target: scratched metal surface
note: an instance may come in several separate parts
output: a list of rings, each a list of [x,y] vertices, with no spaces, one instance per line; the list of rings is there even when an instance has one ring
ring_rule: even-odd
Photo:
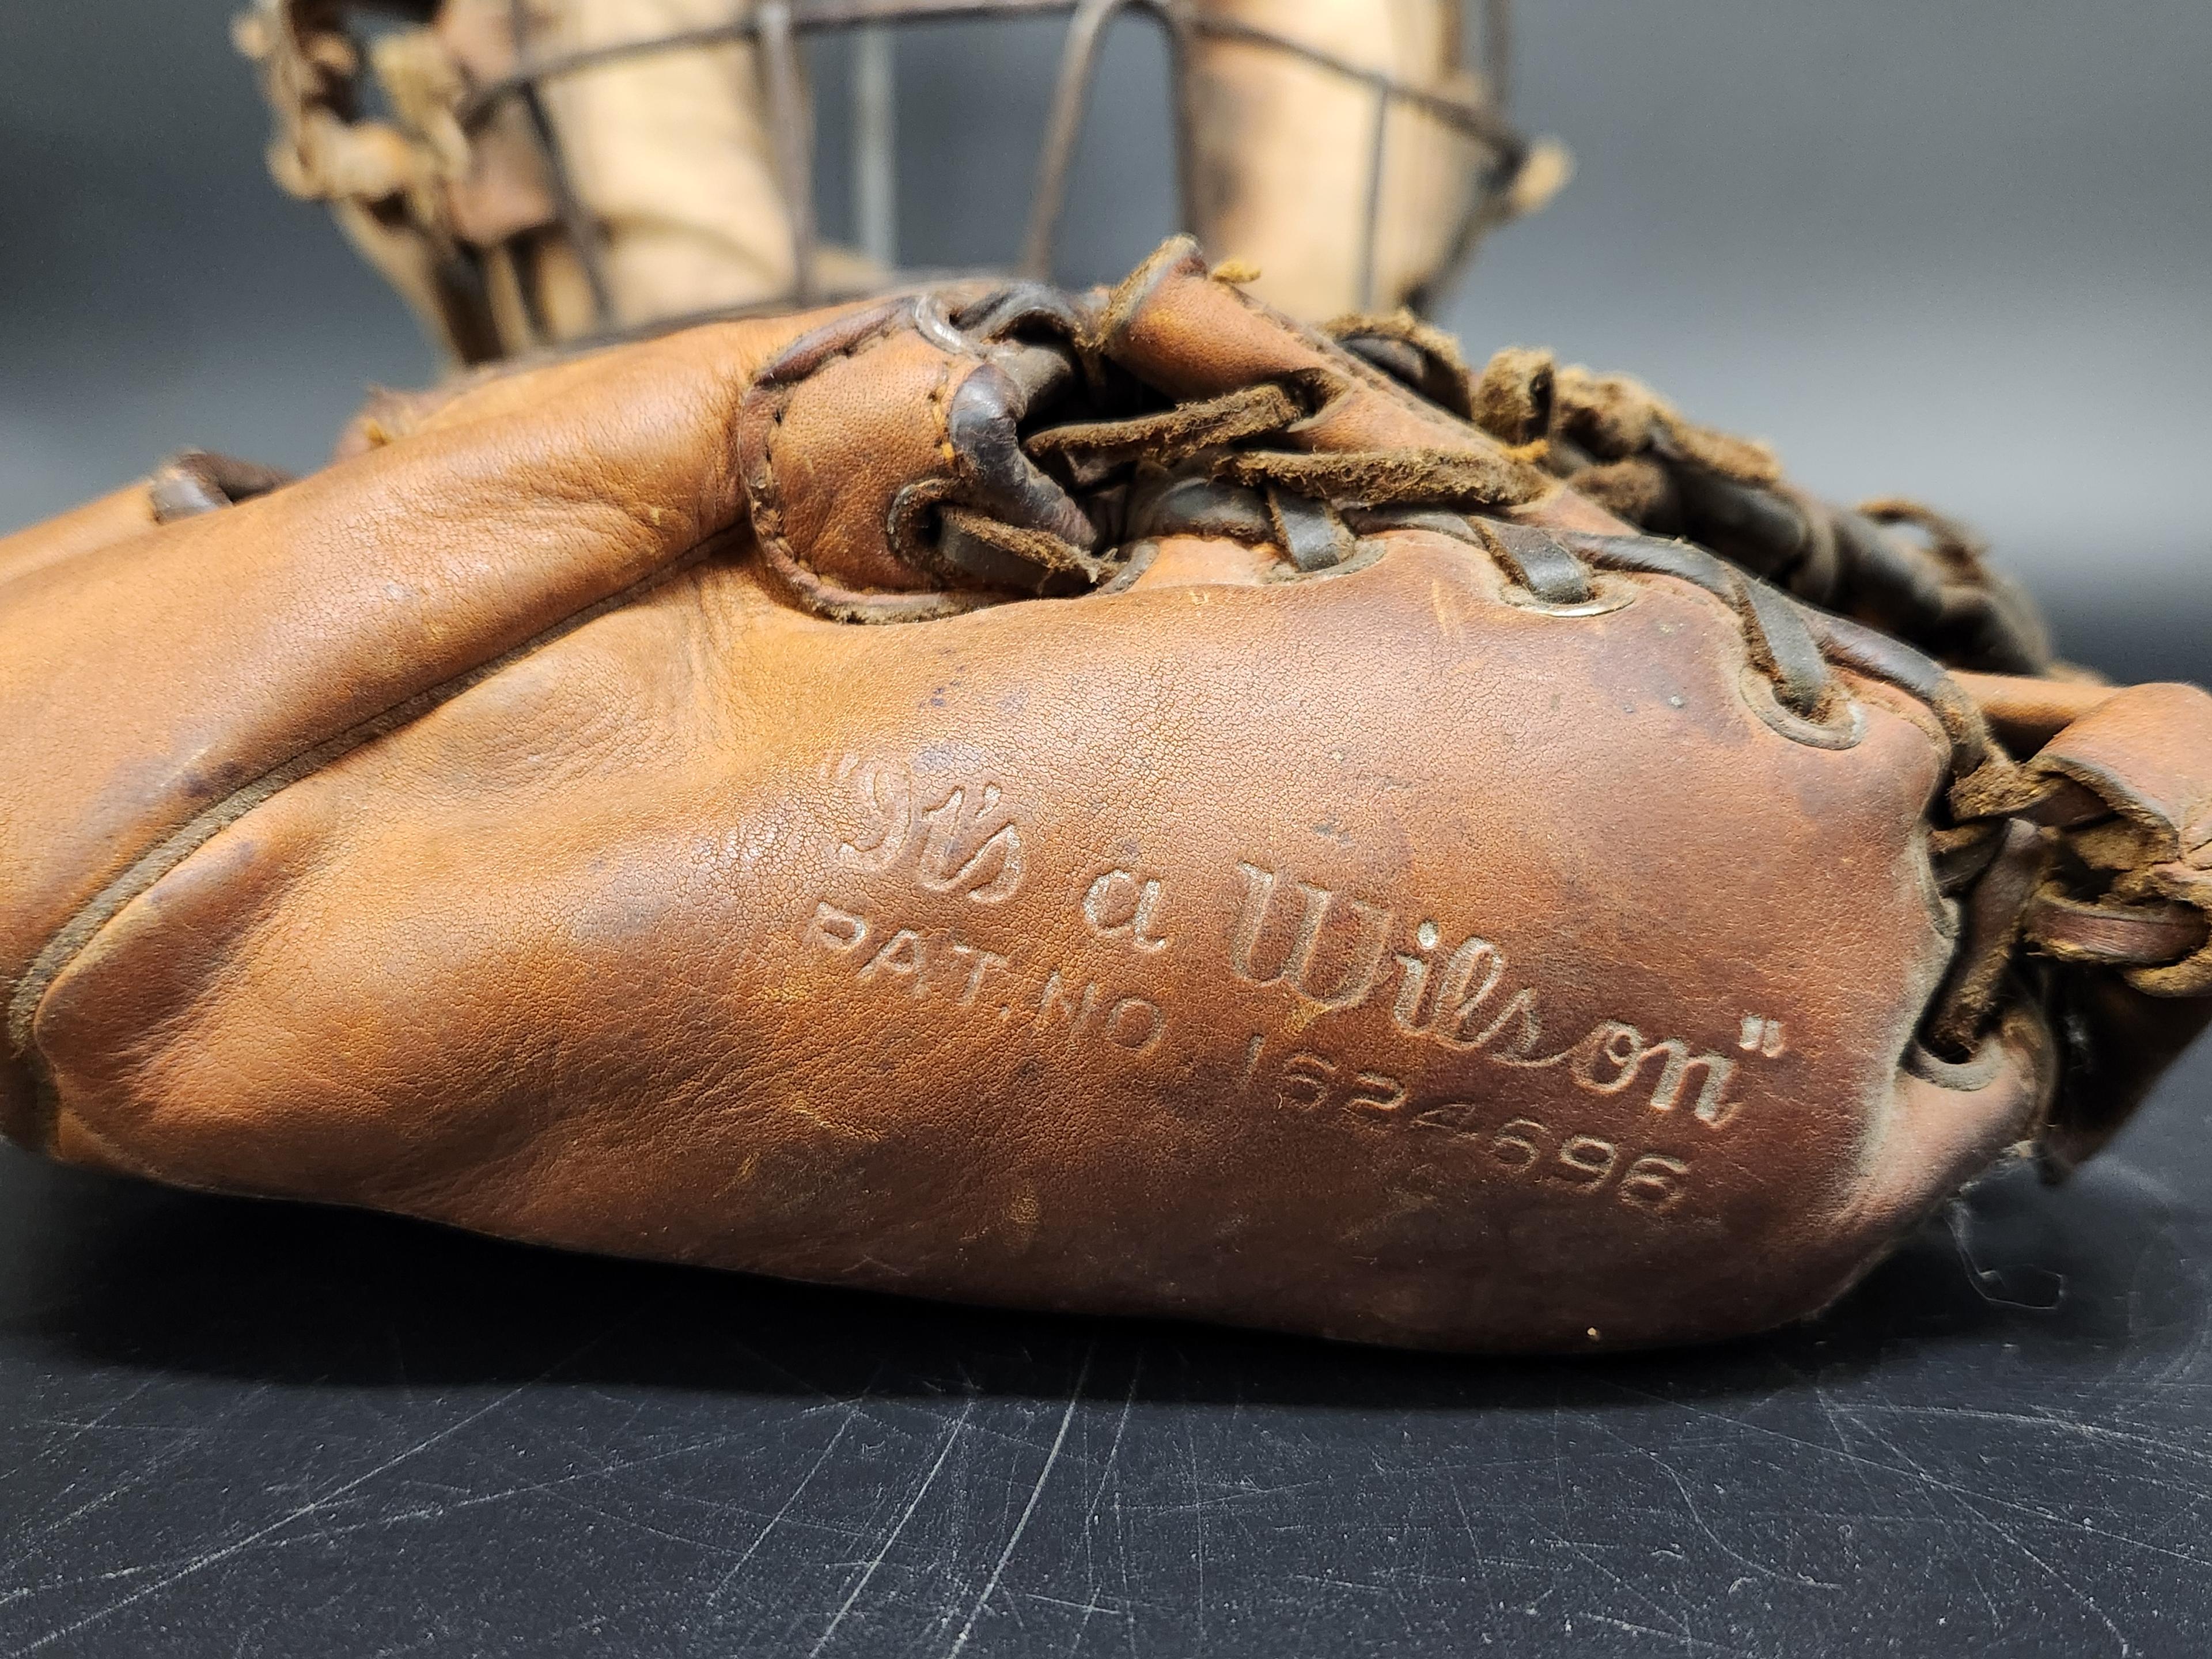
[[[0,1149],[0,1654],[614,1656],[1393,1655],[2201,1655],[2212,1650],[2212,1051],[2197,1054],[2106,1158],[2057,1191],[2020,1173],[1992,1182],[1948,1225],[1933,1225],[1820,1322],[1723,1350],[1592,1362],[1499,1363],[1384,1353],[1188,1328],[1019,1317],[531,1251],[380,1218],[179,1194],[56,1170]],[[2142,676],[2203,673],[2204,633],[2076,613],[2075,649]]]

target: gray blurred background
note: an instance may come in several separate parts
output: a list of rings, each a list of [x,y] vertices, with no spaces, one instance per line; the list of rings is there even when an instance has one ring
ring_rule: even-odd
[[[1546,214],[1497,236],[1444,314],[1476,356],[1517,342],[1647,378],[1699,417],[1772,440],[1798,476],[1831,496],[1917,494],[1978,523],[2058,617],[2062,644],[2131,678],[2212,670],[2212,533],[2203,489],[2212,422],[2212,6],[2201,0],[1519,0],[1516,117],[1575,149],[1579,176]],[[315,208],[283,198],[263,173],[264,111],[225,34],[233,0],[112,0],[72,8],[12,0],[0,22],[0,527],[27,522],[126,479],[185,443],[301,467],[318,459],[368,383],[419,384],[437,371],[409,319]],[[907,33],[900,47],[902,253],[914,264],[1006,259],[1013,252],[1050,80],[1054,27],[941,25]],[[1171,226],[1162,52],[1147,25],[1119,25],[1080,160],[1061,275],[1091,281],[1127,267]],[[820,60],[826,222],[842,219],[838,64]]]

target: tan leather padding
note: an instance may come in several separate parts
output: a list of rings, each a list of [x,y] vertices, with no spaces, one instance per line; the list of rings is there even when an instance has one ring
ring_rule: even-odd
[[[746,303],[788,292],[794,276],[792,224],[763,112],[758,50],[750,42],[731,41],[617,60],[549,80],[542,94],[579,197],[602,234],[606,276],[618,326]],[[539,58],[727,22],[747,9],[747,0],[537,0],[529,9],[532,52]],[[580,266],[556,243],[523,280],[534,282],[544,315],[556,337],[571,337],[596,327]],[[440,26],[458,34],[469,28],[471,10],[509,11],[507,0],[454,0]],[[507,228],[494,221],[478,228],[487,240]]]
[[[1478,147],[1430,113],[1401,104],[1388,116],[1373,295],[1363,292],[1363,259],[1376,102],[1370,88],[1334,70],[1255,42],[1197,33],[1190,66],[1199,198],[1194,229],[1214,256],[1255,266],[1255,292],[1291,314],[1314,321],[1361,307],[1387,310],[1407,301],[1443,264],[1477,184]],[[1459,68],[1459,0],[1200,0],[1198,13],[1268,29],[1353,64],[1429,90],[1465,96],[1475,85],[1470,71]]]

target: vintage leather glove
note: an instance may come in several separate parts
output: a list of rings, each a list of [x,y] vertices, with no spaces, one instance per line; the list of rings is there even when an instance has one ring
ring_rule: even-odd
[[[968,286],[833,313],[702,328],[372,410],[337,465],[289,485],[209,459],[0,545],[0,975],[10,1014],[0,1081],[9,1133],[64,1158],[192,1187],[359,1204],[547,1243],[1025,1307],[1176,1315],[1399,1344],[1574,1350],[1723,1337],[1816,1311],[1991,1161],[2039,1143],[2061,1165],[2106,1136],[2212,1009],[2212,702],[2189,687],[2106,688],[2059,672],[1949,674],[1900,635],[1974,669],[2047,670],[2039,636],[1966,551],[1803,496],[1757,451],[1692,425],[1647,394],[1511,353],[1477,375],[1404,319],[1303,331],[1170,245],[1111,295]],[[1632,523],[1705,535],[1741,562]]]

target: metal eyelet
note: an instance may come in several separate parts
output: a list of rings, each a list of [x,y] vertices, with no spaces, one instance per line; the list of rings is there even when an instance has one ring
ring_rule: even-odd
[[[1593,598],[1578,602],[1561,604],[1542,601],[1527,589],[1510,581],[1501,583],[1498,595],[1501,601],[1513,607],[1541,615],[1562,617],[1582,617],[1604,614],[1626,608],[1638,598],[1637,586],[1625,579],[1599,573],[1592,580]]]
[[[1285,558],[1267,571],[1262,580],[1270,584],[1320,580],[1352,574],[1376,564],[1388,552],[1389,544],[1382,537],[1358,538],[1351,553],[1338,562],[1312,569],[1302,569]]]
[[[1738,687],[1750,709],[1772,730],[1794,742],[1834,751],[1853,748],[1864,738],[1869,726],[1863,706],[1854,698],[1843,697],[1838,712],[1826,721],[1814,720],[1796,714],[1780,704],[1771,681],[1752,664],[1746,663],[1739,673]]]

